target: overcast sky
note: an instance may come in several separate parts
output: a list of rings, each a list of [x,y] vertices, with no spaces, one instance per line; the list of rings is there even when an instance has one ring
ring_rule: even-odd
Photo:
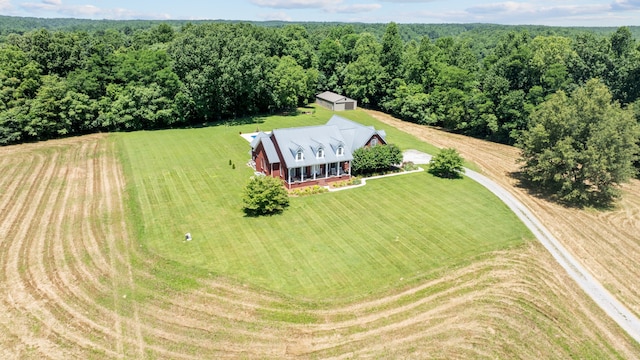
[[[241,0],[219,1],[181,0],[128,1],[120,0],[0,0],[0,15],[47,17],[66,17],[100,19],[204,19],[314,21],[362,22],[433,23],[467,23],[474,22],[508,24],[531,24],[573,26],[607,26],[640,25],[640,0],[519,0],[511,1],[489,0],[472,1],[464,0]]]

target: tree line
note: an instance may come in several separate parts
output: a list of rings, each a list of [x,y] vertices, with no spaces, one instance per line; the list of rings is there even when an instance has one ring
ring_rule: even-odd
[[[622,27],[611,31],[567,28],[517,27],[471,24],[461,25],[280,23],[182,22],[111,22],[53,20],[54,30],[39,28],[21,32],[4,29],[0,41],[0,145],[96,132],[150,129],[192,125],[289,110],[313,100],[317,92],[329,90],[357,99],[361,106],[383,110],[407,121],[438,126],[454,131],[503,143],[525,146],[532,143],[530,132],[534,124],[545,123],[538,118],[549,100],[559,102],[557,94],[573,94],[594,80],[605,90],[592,91],[598,98],[585,97],[586,101],[615,103],[623,115],[638,120],[640,115],[640,48],[629,27]],[[33,24],[19,17],[14,23],[27,28]],[[630,132],[637,143],[636,130]]]
[[[408,121],[439,126],[455,131],[504,143],[514,143],[522,130],[527,129],[532,111],[549,96],[560,90],[571,91],[593,78],[600,79],[610,90],[614,99],[624,107],[634,108],[640,94],[640,50],[629,29],[623,27],[606,36],[586,31],[573,33],[571,37],[550,34],[533,36],[527,31],[505,31],[506,27],[467,25],[469,31],[462,32],[464,25],[423,25],[407,25],[404,34],[430,33],[461,33],[456,36],[442,36],[434,39],[429,34],[405,42],[398,24],[387,24],[381,36],[362,30],[381,26],[320,24],[273,26],[262,26],[240,23],[186,23],[177,30],[166,22],[147,27],[105,26],[97,31],[40,29],[6,35],[0,45],[0,144],[7,144],[89,132],[143,129],[194,124],[289,109],[313,99],[315,92],[330,90],[355,98],[364,106],[381,109]]]

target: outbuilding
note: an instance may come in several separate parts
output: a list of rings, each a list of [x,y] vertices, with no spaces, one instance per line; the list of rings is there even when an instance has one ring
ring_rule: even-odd
[[[353,110],[357,109],[357,101],[344,96],[330,91],[326,91],[317,95],[316,96],[316,103],[324,107],[334,111]]]

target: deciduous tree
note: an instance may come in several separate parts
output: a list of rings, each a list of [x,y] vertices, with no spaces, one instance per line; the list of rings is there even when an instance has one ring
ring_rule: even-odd
[[[442,150],[431,159],[428,168],[429,173],[439,177],[448,178],[460,178],[464,172],[463,164],[463,160],[455,148],[448,148]]]
[[[370,174],[377,172],[386,171],[393,165],[400,164],[402,161],[402,152],[395,144],[388,144],[386,145],[380,145],[369,147],[365,147],[355,150],[353,154],[352,169],[355,174],[360,175]]]
[[[607,204],[618,195],[617,185],[628,180],[634,173],[633,161],[638,153],[637,139],[640,131],[631,110],[622,109],[618,103],[612,101],[612,96],[608,88],[598,80],[593,79],[577,89],[569,96],[560,91],[541,104],[533,113],[529,130],[524,131],[519,142],[522,151],[523,173],[529,181],[551,193],[561,201],[574,204]]]
[[[283,212],[289,205],[289,196],[280,179],[267,176],[254,176],[249,181],[244,190],[243,199],[243,211],[249,216],[271,215]]]

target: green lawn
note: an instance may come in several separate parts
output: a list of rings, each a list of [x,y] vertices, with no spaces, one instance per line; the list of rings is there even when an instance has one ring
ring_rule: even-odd
[[[125,167],[136,234],[149,251],[188,267],[227,277],[288,296],[311,301],[347,301],[390,290],[435,274],[448,268],[463,265],[494,250],[517,246],[532,236],[509,210],[494,196],[471,180],[444,180],[433,177],[426,172],[371,181],[363,188],[292,199],[291,206],[282,215],[260,218],[246,218],[241,210],[241,192],[253,170],[247,166],[250,146],[238,133],[282,127],[312,125],[326,122],[333,113],[318,108],[313,115],[277,116],[254,120],[260,122],[241,125],[224,125],[202,128],[116,134]],[[385,129],[389,140],[404,149],[411,148],[433,152],[435,148],[393,128],[384,126],[357,110],[340,115]],[[184,242],[183,235],[190,231],[194,241]],[[229,159],[237,166],[233,170]]]

